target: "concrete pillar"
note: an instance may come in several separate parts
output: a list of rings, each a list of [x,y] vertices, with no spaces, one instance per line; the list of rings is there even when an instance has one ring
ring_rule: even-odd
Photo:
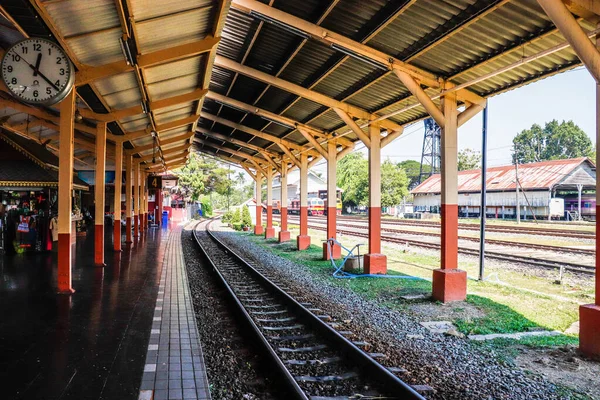
[[[595,303],[580,306],[580,351],[589,356],[600,357],[600,260],[597,255],[600,254],[600,240],[596,236],[595,248],[596,246],[596,256],[595,263],[596,267],[595,282]],[[596,85],[596,139],[600,141],[600,85]],[[596,183],[596,205],[600,200],[600,185],[597,178]],[[600,232],[600,219],[596,217],[596,232]],[[600,49],[600,37],[596,37],[596,47]],[[596,166],[600,161],[600,154],[596,154]]]
[[[336,214],[337,210],[336,206],[337,194],[336,178],[337,174],[337,161],[336,157],[337,153],[337,145],[332,141],[328,141],[327,146],[328,159],[327,162],[327,235],[326,239],[336,239]],[[330,252],[328,243],[323,243],[323,260],[329,260],[332,255],[335,260],[341,257],[341,247],[337,245],[332,246],[331,253]]]
[[[104,221],[105,199],[105,182],[106,160],[106,123],[97,122],[96,143],[96,155],[95,186],[95,224],[94,239],[95,245],[94,258],[94,262],[97,267],[105,267],[104,258]]]
[[[132,162],[132,158],[131,154],[126,154],[126,175],[125,179],[126,201],[126,208],[125,212],[126,218],[126,244],[132,243],[132,194],[133,176],[134,172]]]
[[[134,212],[134,237],[138,237],[140,230],[139,228],[140,220],[139,216],[140,212],[140,163],[135,163],[133,170],[134,191],[133,196],[134,206],[133,204]]]
[[[466,298],[466,272],[458,269],[458,201],[457,144],[457,103],[456,94],[452,93],[442,98],[445,123],[442,131],[441,142],[442,151],[441,158],[442,165],[441,170],[441,269],[433,271],[433,295],[434,299],[442,302],[461,301]]]
[[[287,217],[288,219],[287,207],[288,201],[287,197],[288,192],[287,187],[287,163],[282,161],[281,165],[280,186],[281,187],[280,196],[280,211],[281,219],[280,217],[281,224],[278,239],[279,243],[291,240],[290,239],[290,233],[288,230],[288,224]]]
[[[159,226],[161,225],[162,221],[162,189],[158,188],[160,189],[156,189],[156,193],[155,195],[156,197],[155,202],[156,206],[155,213],[155,223]]]
[[[141,219],[142,217],[141,225],[142,233],[145,233],[147,226],[147,213],[148,203],[147,180],[147,175],[144,171],[141,178],[141,185],[142,193],[141,200],[142,198],[141,212]]]
[[[118,142],[115,145],[115,181],[114,204],[114,217],[113,236],[114,252],[121,252],[121,203],[122,185],[123,153],[123,147],[122,143]]]
[[[262,224],[262,176],[259,170],[256,171],[255,187],[256,209],[256,223],[254,229],[255,235],[263,235],[264,231]]]
[[[73,89],[60,104],[60,119],[59,138],[60,142],[59,153],[59,178],[58,201],[58,265],[57,280],[58,292],[64,294],[70,294],[75,292],[71,285],[72,283],[72,258],[71,227],[73,167],[74,133],[75,93],[75,89]]]
[[[310,247],[311,241],[310,236],[308,236],[308,212],[307,208],[308,204],[308,197],[307,193],[308,185],[308,156],[303,152],[300,156],[301,167],[300,168],[300,213],[299,217],[300,221],[300,233],[297,237],[297,250],[304,250]]]
[[[275,236],[275,231],[272,222],[273,209],[272,205],[273,201],[272,195],[273,175],[273,171],[270,167],[267,171],[266,180],[266,184],[267,196],[266,200],[267,208],[267,224],[265,232],[265,239],[274,238]]]
[[[381,253],[381,148],[380,143],[381,139],[380,132],[380,128],[378,124],[373,124],[369,126],[371,145],[369,151],[369,202],[368,225],[369,236],[368,240],[369,246],[369,253],[365,255],[364,262],[364,272],[368,274],[385,274],[387,271],[387,257]]]

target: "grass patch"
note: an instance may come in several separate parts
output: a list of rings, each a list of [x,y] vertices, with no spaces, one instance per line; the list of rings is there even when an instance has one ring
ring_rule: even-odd
[[[476,295],[468,295],[466,301],[484,311],[486,315],[483,317],[467,320],[459,319],[454,321],[459,331],[468,334],[481,334],[504,333],[522,332],[527,331],[531,328],[537,328],[539,325],[518,313],[507,305],[501,304],[484,297]]]
[[[400,295],[431,292],[431,282],[425,280],[381,278],[372,278],[338,279],[332,276],[334,269],[331,262],[322,260],[323,252],[322,247],[312,244],[306,251],[297,251],[295,244],[290,242],[284,243],[278,243],[277,240],[259,240],[259,237],[253,235],[248,238],[258,245],[267,249],[277,255],[281,257],[306,266],[310,272],[337,285],[351,290],[369,299],[377,299],[388,304],[397,300]],[[388,271],[388,275],[405,276],[409,275],[394,271]]]

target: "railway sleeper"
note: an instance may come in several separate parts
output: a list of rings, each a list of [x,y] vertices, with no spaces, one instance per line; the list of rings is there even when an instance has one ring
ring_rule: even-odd
[[[299,382],[317,382],[317,383],[341,381],[351,379],[358,377],[358,374],[355,372],[349,372],[341,375],[319,376],[295,376],[294,379]]]
[[[298,318],[294,317],[285,317],[287,318],[271,319],[261,319],[257,318],[256,320],[257,322],[268,323],[274,323],[289,322],[294,321]]]
[[[294,330],[303,329],[305,326],[301,324],[295,324],[297,325],[284,326],[272,327],[262,326],[261,328],[268,331],[277,331]]]
[[[278,351],[284,353],[299,353],[317,351],[323,350],[328,348],[328,346],[324,344],[320,344],[318,345],[306,347],[293,348],[283,347],[278,348]]]
[[[267,336],[268,339],[274,341],[304,341],[315,338],[315,335],[311,333],[307,333],[309,334],[295,335],[271,336]]]
[[[329,358],[310,360],[303,360],[291,359],[283,361],[287,364],[292,365],[320,365],[336,363],[340,362],[343,359],[340,357],[327,357]]]

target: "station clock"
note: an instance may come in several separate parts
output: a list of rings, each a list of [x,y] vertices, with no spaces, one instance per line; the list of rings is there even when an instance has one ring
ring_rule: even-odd
[[[47,106],[55,104],[63,100],[73,87],[75,74],[74,68],[68,57],[59,45],[49,40],[41,38],[30,38],[18,42],[9,48],[2,59],[1,70],[3,82],[14,97],[23,102],[34,105],[43,105]]]

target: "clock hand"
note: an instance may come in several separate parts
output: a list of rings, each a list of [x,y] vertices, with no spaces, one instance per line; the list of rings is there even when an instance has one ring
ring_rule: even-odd
[[[42,53],[40,52],[37,57],[36,62],[34,69],[34,73],[33,76],[37,76],[39,71],[39,68],[42,57]]]
[[[37,72],[42,79],[43,79],[49,84],[58,92],[60,91],[59,87],[57,86],[52,82],[43,74],[42,75],[41,71],[37,70]]]

